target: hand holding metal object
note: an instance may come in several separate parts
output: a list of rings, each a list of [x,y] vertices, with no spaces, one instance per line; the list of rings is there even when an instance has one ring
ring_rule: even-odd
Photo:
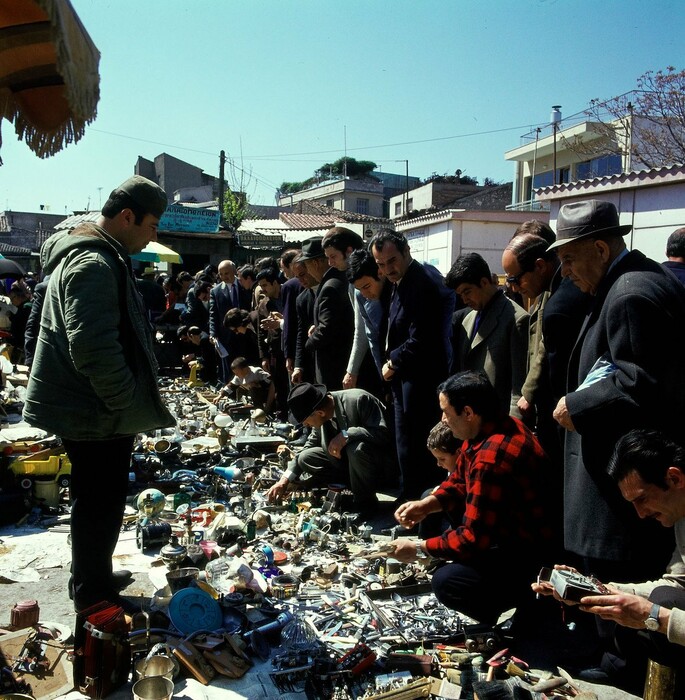
[[[361,550],[355,555],[359,558],[367,559],[382,558],[390,556],[394,554],[395,548],[391,543],[384,543],[376,546]]]

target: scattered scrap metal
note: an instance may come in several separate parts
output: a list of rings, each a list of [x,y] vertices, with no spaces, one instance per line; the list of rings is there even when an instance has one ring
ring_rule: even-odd
[[[219,676],[237,680],[249,672],[255,660],[270,660],[270,677],[278,693],[299,691],[309,698],[408,700],[421,697],[470,697],[475,683],[496,683],[498,678],[512,678],[531,693],[573,697],[578,691],[567,677],[543,678],[531,674],[521,660],[508,657],[503,634],[442,606],[431,593],[429,568],[434,562],[403,564],[391,557],[390,536],[378,535],[351,510],[351,493],[340,487],[292,493],[277,507],[266,500],[266,493],[287,467],[278,446],[301,447],[304,438],[289,424],[274,424],[247,404],[221,400],[210,391],[167,379],[162,381],[162,394],[178,420],[176,429],[138,437],[131,463],[131,494],[136,513],[127,519],[127,527],[135,527],[139,550],[160,558],[167,569],[168,585],[154,596],[150,609],[133,615],[128,641],[134,680],[153,674],[174,678],[181,672],[206,685]],[[27,663],[28,653],[13,665]],[[47,458],[59,458],[53,447]]]

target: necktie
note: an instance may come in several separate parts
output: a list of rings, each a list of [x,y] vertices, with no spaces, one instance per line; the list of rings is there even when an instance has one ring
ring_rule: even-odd
[[[471,341],[476,336],[481,320],[481,312],[478,312],[476,317],[475,320],[473,329],[471,337]]]

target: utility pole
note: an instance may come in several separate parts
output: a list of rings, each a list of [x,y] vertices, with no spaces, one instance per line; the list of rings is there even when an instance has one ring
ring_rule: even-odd
[[[224,177],[225,159],[226,159],[224,150],[220,150],[220,155],[219,185],[218,202],[220,216],[223,216],[224,190]]]
[[[557,134],[561,118],[561,105],[554,105],[552,108],[551,121],[553,132],[553,184],[558,185],[557,162]]]

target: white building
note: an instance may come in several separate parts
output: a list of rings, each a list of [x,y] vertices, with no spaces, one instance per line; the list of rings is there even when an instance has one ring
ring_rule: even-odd
[[[465,253],[476,252],[482,255],[494,273],[502,274],[501,259],[503,250],[520,224],[533,218],[548,222],[548,212],[535,212],[534,218],[529,211],[495,211],[481,210],[447,209],[401,222],[396,222],[395,229],[406,236],[411,248],[412,256],[420,262],[427,262],[438,268],[445,275],[456,258]]]
[[[655,260],[662,262],[665,258],[666,239],[675,229],[685,226],[685,165],[667,167],[637,171],[543,188],[535,191],[535,200],[549,207],[550,226],[555,229],[559,208],[564,204],[587,199],[601,199],[613,202],[618,209],[621,225],[631,224],[634,228],[625,238],[628,248],[636,248]]]

